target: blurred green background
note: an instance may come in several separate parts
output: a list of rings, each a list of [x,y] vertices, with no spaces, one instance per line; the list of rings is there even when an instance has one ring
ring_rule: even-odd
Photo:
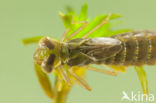
[[[34,51],[37,47],[37,45],[32,45],[24,46],[21,41],[23,38],[35,36],[46,35],[50,35],[56,38],[60,38],[64,31],[64,27],[60,18],[57,11],[65,11],[64,9],[67,4],[73,6],[78,13],[82,5],[85,1],[89,7],[89,17],[92,18],[99,14],[108,13],[117,13],[123,15],[122,21],[125,22],[121,25],[115,27],[118,28],[131,28],[139,30],[145,29],[156,30],[156,0],[74,0],[11,0],[0,0],[0,103],[52,103],[44,94],[39,85],[35,74],[33,68],[33,60],[32,56]],[[136,73],[134,69],[130,68],[125,74],[120,73],[117,77],[113,77],[90,71],[87,72],[87,76],[88,82],[91,86],[93,90],[89,92],[83,88],[76,86],[73,87],[68,98],[67,103],[119,103],[121,102],[126,103],[128,101],[121,101],[122,91],[126,91],[129,95],[131,91],[142,91],[142,89]],[[156,70],[154,66],[152,67],[148,67],[145,69],[147,73],[149,82],[150,93],[155,94],[156,96]]]

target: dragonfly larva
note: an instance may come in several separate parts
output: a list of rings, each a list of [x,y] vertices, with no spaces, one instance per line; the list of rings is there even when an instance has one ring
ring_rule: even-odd
[[[110,37],[102,37],[86,39],[76,39],[69,41],[69,48],[68,48],[71,59],[66,63],[71,66],[78,65],[98,64],[113,65],[118,65],[129,66],[127,65],[139,66],[147,64],[148,65],[154,65],[156,61],[156,33],[152,32],[144,31],[140,32],[130,32],[114,36]],[[75,48],[75,46],[73,47],[71,43],[80,43],[81,45]],[[78,55],[77,56],[77,57],[72,58],[72,55],[75,53],[82,53]],[[79,42],[83,42],[82,44]]]
[[[38,77],[39,82],[47,96],[48,96],[52,99],[61,101],[61,98],[68,94],[69,90],[73,83],[77,83],[89,90],[91,90],[90,86],[84,81],[85,69],[92,70],[98,72],[104,73],[110,75],[116,76],[118,72],[125,72],[127,66],[134,66],[137,73],[141,82],[142,88],[144,94],[148,94],[148,83],[145,72],[142,66],[145,65],[155,65],[156,61],[156,32],[148,31],[136,31],[126,32],[118,35],[107,37],[98,37],[99,33],[104,34],[106,33],[100,31],[104,30],[103,25],[107,23],[111,19],[119,16],[110,14],[106,16],[100,16],[91,22],[89,23],[92,25],[87,25],[89,24],[86,20],[87,7],[84,5],[79,19],[81,20],[83,15],[83,21],[74,22],[73,15],[70,16],[60,13],[60,15],[65,24],[66,30],[61,40],[61,41],[56,40],[52,38],[46,36],[41,38],[37,37],[26,39],[24,43],[27,44],[35,42],[35,43],[39,41],[39,47],[35,52],[33,57],[35,62],[35,70]],[[54,89],[53,89],[50,81],[47,74],[53,72],[56,76],[54,85]],[[99,65],[104,68],[100,69],[91,64]],[[102,70],[106,68],[104,67],[111,68],[108,70]],[[79,23],[83,25],[75,25],[73,24],[79,24]],[[96,38],[87,38],[92,36]],[[79,38],[75,38],[78,36]],[[107,24],[106,27],[107,29]],[[105,35],[100,35],[103,36]]]
[[[154,65],[156,61],[156,33],[152,32],[144,31],[140,32],[130,32],[110,37],[104,37],[90,38],[84,39],[80,38],[78,39],[74,39],[68,42],[59,42],[48,37],[45,37],[41,39],[39,47],[35,53],[34,56],[35,61],[39,64],[41,64],[46,72],[50,72],[55,68],[53,64],[57,64],[57,62],[61,62],[61,64],[66,64],[69,66],[83,66],[91,64],[95,64],[116,65],[121,65],[125,66],[132,65],[146,65],[144,64],[150,65]],[[43,57],[41,56],[44,55]]]
[[[134,31],[135,32],[129,32],[114,36],[110,37],[106,37],[86,38],[81,38],[75,39],[65,42],[60,42],[50,38],[51,37],[44,37],[40,40],[39,45],[39,47],[34,54],[34,59],[37,64],[41,65],[42,68],[44,72],[49,73],[58,68],[66,64],[67,65],[69,69],[75,66],[85,67],[91,69],[89,66],[91,64],[100,64],[116,66],[135,66],[150,65],[154,65],[156,61],[156,34],[155,32],[143,31],[138,32]],[[93,70],[107,73],[108,74],[112,74],[113,76],[113,72],[101,71],[95,68],[91,70]],[[82,84],[88,89],[90,88],[89,87],[83,83]],[[67,82],[69,82],[68,78],[65,75],[66,81]]]
[[[148,94],[148,83],[146,78],[146,74],[142,67],[142,65],[154,65],[156,61],[156,34],[155,32],[147,31],[133,31],[109,37],[105,37],[87,38],[91,33],[95,31],[103,25],[107,23],[111,16],[111,14],[110,14],[99,24],[87,33],[85,34],[80,38],[73,39],[71,38],[75,36],[88,25],[88,22],[77,22],[79,23],[83,23],[83,25],[77,30],[71,34],[67,37],[68,31],[69,33],[69,28],[67,28],[65,32],[61,41],[58,41],[49,37],[43,37],[39,42],[39,48],[35,51],[34,55],[34,59],[35,63],[39,65],[45,73],[50,73],[53,71],[59,72],[57,73],[61,75],[61,82],[63,78],[63,82],[64,81],[69,85],[75,80],[73,80],[73,76],[79,84],[89,90],[91,90],[90,86],[80,77],[75,73],[73,72],[77,69],[74,68],[83,68],[91,70],[98,72],[101,72],[110,75],[116,76],[118,71],[123,72],[125,72],[127,66],[135,66],[135,68],[138,74],[143,90],[144,94]],[[92,66],[92,64],[100,65],[103,66],[107,66],[113,68],[112,70],[107,70],[99,69],[95,67]],[[42,74],[41,72],[38,76],[42,86],[46,89],[46,84],[40,79]],[[72,78],[69,77],[72,76]]]

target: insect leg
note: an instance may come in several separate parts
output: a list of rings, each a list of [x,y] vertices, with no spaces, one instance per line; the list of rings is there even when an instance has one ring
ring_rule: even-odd
[[[97,61],[97,59],[93,57],[89,56],[88,55],[81,52],[79,53],[86,57],[95,62]]]
[[[69,26],[67,29],[66,29],[64,34],[62,38],[62,41],[66,41],[66,39],[69,40],[78,33],[89,24],[88,23],[87,21],[80,21],[74,22],[74,16],[72,16],[71,21],[69,21],[71,25],[73,24],[77,24],[82,23],[83,25],[77,30],[73,33],[67,38],[66,37],[69,32],[70,28]],[[61,13],[60,14],[60,15],[63,19],[64,15]]]
[[[72,67],[71,70],[69,70],[70,73],[79,83],[80,84],[85,88],[90,91],[91,89],[91,88],[84,79],[78,76],[73,72]]]
[[[98,72],[102,73],[113,76],[117,76],[117,72],[106,70],[99,69],[91,66],[87,66],[86,69]]]
[[[108,22],[112,14],[110,14],[105,18],[107,19],[105,19],[99,24],[90,31],[84,35],[83,36],[82,38],[86,38],[87,37],[93,32]]]
[[[67,73],[65,69],[61,66],[62,67],[58,68],[58,70],[61,75],[65,81],[69,86],[71,85],[70,80]]]
[[[47,74],[43,72],[40,66],[34,63],[34,68],[37,76],[40,84],[45,93],[49,98],[53,99],[54,97],[54,90],[53,92],[52,87],[49,79]]]
[[[83,24],[80,28],[70,35],[67,39],[69,40],[77,34],[82,30],[88,25],[88,22],[86,21],[80,21],[76,22],[72,22],[72,24],[82,23]]]
[[[88,22],[86,21],[79,21],[75,22],[74,19],[73,15],[72,17],[71,24],[77,24],[82,23],[83,25],[77,30],[68,37],[67,40],[69,40],[77,34],[82,30],[88,25]]]
[[[66,37],[69,32],[70,28],[67,28],[65,31],[61,40],[63,42],[66,38]]]

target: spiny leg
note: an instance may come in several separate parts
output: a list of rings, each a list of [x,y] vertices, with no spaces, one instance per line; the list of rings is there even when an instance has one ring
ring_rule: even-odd
[[[66,83],[70,86],[71,85],[70,78],[69,78],[67,73],[65,69],[65,67],[64,69],[62,65],[61,67],[57,69],[58,71],[61,75]]]
[[[104,70],[96,68],[92,66],[86,66],[86,69],[98,72],[103,73],[108,75],[117,76],[117,72],[116,71]],[[80,54],[91,60],[95,62],[97,62],[97,59],[88,55],[81,52],[80,53]]]
[[[105,18],[107,19],[105,19],[99,24],[90,31],[84,35],[83,36],[82,38],[86,38],[87,37],[93,32],[108,22],[112,14],[110,14]]]
[[[102,73],[113,76],[117,76],[117,72],[113,71],[105,70],[100,69],[90,66],[86,66],[86,69],[98,72]]]
[[[67,28],[64,33],[62,37],[61,42],[63,42],[66,38],[66,37],[69,32],[70,28]]]
[[[96,58],[89,56],[88,55],[81,52],[80,53],[80,54],[86,57],[95,62],[97,61]]]
[[[65,33],[64,37],[64,39],[65,37],[64,42],[66,39],[69,40],[77,34],[82,30],[88,25],[88,22],[86,21],[80,21],[74,22],[74,17],[72,16],[71,24],[78,24],[82,23],[83,25],[77,30],[73,33],[67,38],[66,37],[66,36],[68,33],[69,32]]]
[[[86,21],[77,21],[79,22],[74,22],[74,24],[78,23],[82,23],[83,24],[80,28],[70,35],[67,39],[69,40],[77,34],[82,30],[88,25],[88,22]],[[72,24],[73,24],[73,23],[72,22]]]
[[[66,37],[69,32],[70,28],[68,28],[66,29],[61,41],[65,41],[66,39],[69,40],[77,34],[82,30],[88,25],[88,22],[84,21],[80,21],[76,23],[83,23],[83,25],[77,30],[73,33],[67,38]]]
[[[91,88],[84,79],[80,77],[73,72],[72,67],[69,71],[72,76],[76,79],[78,83],[88,90],[89,90],[90,92]]]

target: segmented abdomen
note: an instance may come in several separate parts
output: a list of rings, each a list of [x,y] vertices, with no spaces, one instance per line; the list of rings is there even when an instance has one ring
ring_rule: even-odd
[[[122,50],[114,56],[105,60],[105,64],[122,65],[143,65],[145,64],[150,65],[154,65],[156,62],[156,32],[143,31],[141,32],[132,32],[126,33],[119,35],[113,36],[113,38],[115,38],[121,41],[122,41]]]

